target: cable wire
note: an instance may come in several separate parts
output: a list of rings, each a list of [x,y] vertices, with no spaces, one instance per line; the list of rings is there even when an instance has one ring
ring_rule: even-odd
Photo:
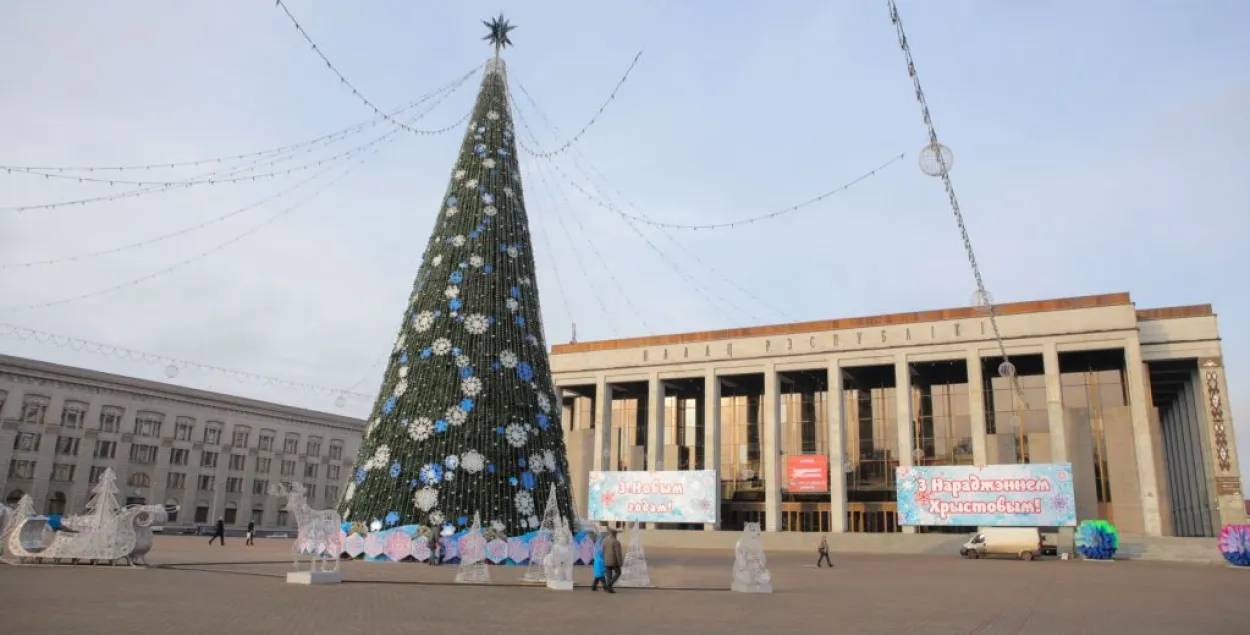
[[[549,158],[564,152],[574,145],[598,120],[607,108],[615,99],[619,91],[627,80],[643,54],[643,50],[639,50],[624,73],[607,98],[600,106],[596,112],[580,130],[563,144],[550,151],[541,151],[537,147],[530,149],[522,142],[517,142],[525,152],[539,158]]]

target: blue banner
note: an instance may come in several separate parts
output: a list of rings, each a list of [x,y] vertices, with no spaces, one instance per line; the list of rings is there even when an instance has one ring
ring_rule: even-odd
[[[897,467],[897,506],[900,525],[908,526],[996,526],[1051,527],[1077,525],[1071,465],[1067,463],[1006,465]]]

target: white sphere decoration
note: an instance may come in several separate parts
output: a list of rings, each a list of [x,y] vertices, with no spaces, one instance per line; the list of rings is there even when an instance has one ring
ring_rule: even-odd
[[[173,364],[169,364],[165,370],[165,375],[169,378],[175,378],[179,374],[180,370],[177,365]]]
[[[981,290],[979,289],[972,294],[971,299],[971,305],[975,308],[984,312],[988,312],[989,308],[993,303],[993,295],[987,290]]]
[[[339,395],[335,400],[335,406],[339,408],[344,408],[347,402],[345,395]]]
[[[953,165],[954,158],[952,152],[948,147],[936,142],[931,142],[922,149],[919,155],[919,167],[927,176],[938,177],[948,174]]]
[[[1017,371],[1015,366],[1010,360],[1004,360],[998,367],[998,372],[1000,377],[1007,378],[1015,377]]]

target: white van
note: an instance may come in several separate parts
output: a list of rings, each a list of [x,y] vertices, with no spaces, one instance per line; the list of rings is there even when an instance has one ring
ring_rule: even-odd
[[[965,558],[974,559],[992,555],[1014,556],[1027,561],[1040,557],[1043,551],[1043,543],[1040,530],[1034,527],[993,527],[982,529],[962,545],[960,553]]]

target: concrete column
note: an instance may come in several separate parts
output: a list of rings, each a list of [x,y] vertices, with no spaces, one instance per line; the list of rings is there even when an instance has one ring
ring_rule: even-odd
[[[769,364],[764,372],[763,419],[763,446],[762,450],[765,487],[765,531],[780,531],[781,501],[781,474],[780,431],[781,409],[780,376],[774,364]]]
[[[653,373],[648,380],[648,410],[647,415],[648,427],[647,454],[648,470],[653,471],[664,471],[665,407],[666,392],[663,383],[659,380],[658,375]]]
[[[913,406],[911,376],[911,369],[904,353],[898,353],[895,358],[896,421],[897,453],[900,467],[913,467]],[[903,533],[915,533],[915,527],[907,526],[901,528]]]
[[[605,375],[597,375],[596,380],[596,395],[593,415],[594,421],[593,439],[594,449],[593,470],[598,471],[610,471],[616,468],[611,459],[612,421],[612,387],[607,381]]]
[[[974,347],[968,350],[966,356],[967,378],[968,376],[970,426],[974,459],[974,465],[983,466],[988,462],[986,430],[986,420],[984,390],[983,365],[979,349]]]
[[[1135,334],[1125,340],[1126,371],[1137,468],[1142,507],[1143,527],[1145,534],[1152,536],[1162,536],[1162,520],[1154,461],[1154,440],[1151,433],[1146,400],[1144,366],[1141,354],[1140,342]]]
[[[1181,475],[1185,481],[1188,494],[1187,514],[1189,518],[1189,536],[1213,536],[1213,520],[1214,508],[1207,483],[1213,482],[1213,464],[1206,449],[1203,421],[1205,420],[1200,402],[1201,378],[1199,373],[1193,372],[1190,382],[1186,383],[1181,393],[1183,418],[1182,438],[1183,468]]]
[[[1201,395],[1200,420],[1209,437],[1209,456],[1213,472],[1209,487],[1213,487],[1211,507],[1214,514],[1219,514],[1214,519],[1217,528],[1225,524],[1244,524],[1246,519],[1235,432],[1226,376],[1222,358],[1209,358],[1200,361],[1198,391]]]
[[[704,524],[704,530],[712,531],[720,529],[721,490],[719,485],[721,474],[721,382],[714,369],[709,368],[704,377],[703,411],[704,439],[704,470],[714,470],[718,475],[714,510],[716,522]]]
[[[840,367],[840,360],[835,357],[829,359],[828,368],[826,407],[830,496],[830,528],[833,533],[844,533],[846,529],[846,473],[844,465],[846,461],[845,438],[843,419],[843,374]]]
[[[1064,408],[1059,360],[1056,344],[1052,341],[1043,343],[1043,356],[1044,374],[1050,443],[1051,462],[1069,462]]]

